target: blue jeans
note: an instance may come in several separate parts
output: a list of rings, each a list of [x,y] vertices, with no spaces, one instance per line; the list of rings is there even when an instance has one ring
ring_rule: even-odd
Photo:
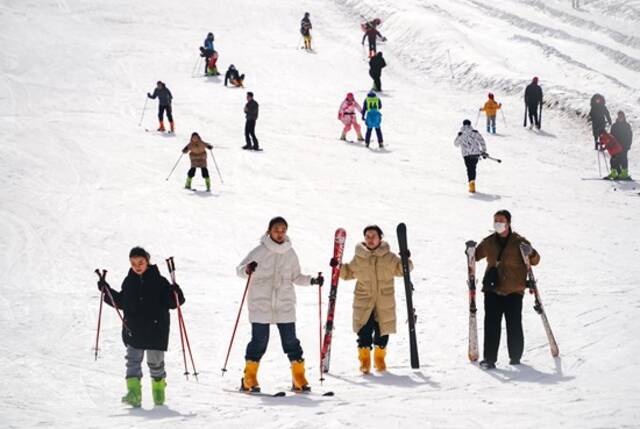
[[[486,118],[486,122],[487,132],[490,133],[492,132],[494,135],[496,132],[496,117],[495,115],[493,116],[487,116]]]
[[[266,351],[268,345],[270,332],[270,324],[256,323],[252,323],[252,338],[248,345],[246,350],[245,359],[248,360],[259,362]],[[303,359],[303,351],[300,342],[296,336],[295,323],[279,323],[277,325],[280,335],[283,351],[288,357],[290,361],[298,361]]]

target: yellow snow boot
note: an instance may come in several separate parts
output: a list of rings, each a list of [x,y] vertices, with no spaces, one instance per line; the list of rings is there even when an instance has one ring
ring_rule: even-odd
[[[291,366],[293,386],[293,390],[299,392],[310,391],[310,387],[306,378],[305,373],[304,360],[299,360],[297,361],[292,361]]]
[[[244,376],[242,379],[240,391],[260,392],[259,384],[257,378],[257,373],[260,362],[247,360],[244,371]]]
[[[359,347],[358,352],[360,364],[360,371],[364,374],[370,374],[371,363],[370,348],[366,347]]]
[[[474,193],[476,192],[475,181],[473,180],[471,181],[469,181],[469,191],[470,193]]]
[[[378,372],[382,372],[386,370],[385,355],[386,357],[386,349],[378,346],[376,346],[374,350],[374,365],[375,367]]]

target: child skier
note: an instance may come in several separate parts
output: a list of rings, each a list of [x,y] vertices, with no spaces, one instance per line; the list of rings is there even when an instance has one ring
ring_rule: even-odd
[[[338,118],[344,125],[340,140],[346,140],[346,136],[353,126],[356,132],[358,141],[362,141],[364,140],[361,134],[361,128],[357,121],[356,112],[362,114],[362,107],[355,101],[353,93],[348,93],[344,101],[341,103],[338,114]]]
[[[363,35],[362,42],[363,46],[366,38],[368,41],[368,55],[370,59],[375,56],[377,52],[377,38],[380,37],[382,41],[386,41],[386,39],[377,29],[377,28],[381,21],[379,19],[375,19],[368,22],[363,26],[361,26],[365,34]]]
[[[497,103],[494,99],[494,94],[488,93],[488,98],[483,107],[478,110],[484,111],[486,116],[486,123],[487,133],[491,133],[496,134],[496,120],[497,110],[501,109],[502,103]]]
[[[228,69],[225,75],[225,80],[224,84],[226,87],[229,81],[234,87],[243,87],[243,83],[245,76],[244,74],[240,74],[239,72],[233,64],[231,64]]]
[[[475,182],[476,178],[476,168],[480,155],[484,158],[488,156],[486,152],[486,145],[480,133],[471,127],[471,120],[465,119],[463,125],[454,142],[454,146],[461,147],[462,154],[465,164],[468,178],[469,192],[472,193],[476,192]]]
[[[128,332],[123,325],[122,338],[126,348],[126,377],[127,393],[121,401],[137,408],[141,406],[141,384],[142,372],[141,365],[145,352],[152,379],[152,394],[155,405],[163,405],[165,400],[166,377],[164,355],[168,345],[170,318],[169,310],[177,308],[174,291],[181,305],[185,302],[183,292],[177,284],[171,284],[160,273],[156,265],[149,265],[150,255],[141,247],[134,247],[130,252],[129,256],[131,267],[127,276],[124,280],[120,292],[113,290],[106,281],[98,281],[98,289],[102,291],[108,288],[117,306],[123,310]],[[104,293],[105,304],[112,305],[109,299],[109,293]]]
[[[170,132],[175,133],[175,127],[172,114],[172,95],[170,91],[162,81],[158,81],[157,86],[153,93],[154,94],[147,93],[148,98],[153,99],[159,98],[158,114],[159,128],[156,130],[164,133],[165,129],[163,120],[165,110],[170,124]]]
[[[603,131],[599,137],[599,143],[602,149],[603,150],[607,150],[610,156],[610,174],[603,179],[618,180],[622,169],[622,155],[624,151],[623,147],[613,135]]]
[[[240,388],[241,391],[260,392],[260,387],[257,378],[259,363],[267,348],[271,324],[277,324],[283,348],[291,363],[293,390],[299,392],[311,390],[305,376],[305,370],[302,347],[296,335],[296,301],[294,285],[322,285],[324,280],[321,274],[314,278],[301,274],[298,257],[287,234],[288,224],[284,218],[277,217],[270,220],[267,232],[261,239],[259,245],[246,256],[237,268],[237,275],[243,279],[251,275],[251,282],[249,286],[248,301],[249,318],[252,325],[252,338],[247,346],[245,358],[246,364]]]
[[[356,245],[354,257],[351,262],[343,264],[341,268],[340,277],[345,280],[357,279],[354,293],[353,308],[353,330],[358,336],[358,353],[360,364],[360,371],[364,374],[369,374],[371,365],[371,347],[375,344],[374,357],[374,365],[377,371],[386,371],[385,359],[389,335],[396,332],[396,309],[394,283],[394,278],[403,276],[402,262],[398,256],[391,252],[389,244],[383,240],[383,231],[376,224],[364,228],[364,241]],[[331,259],[331,267],[338,265],[338,260]],[[409,261],[410,270],[414,265]]]
[[[629,174],[628,161],[628,153],[632,144],[633,137],[633,133],[629,123],[626,121],[626,117],[624,111],[618,111],[616,122],[611,126],[611,135],[616,138],[624,150],[619,154],[620,170],[617,179],[620,180],[632,180]]]
[[[300,31],[303,37],[304,43],[304,49],[311,50],[311,42],[312,38],[310,33],[312,26],[310,19],[310,15],[307,11],[301,21]]]
[[[205,180],[207,193],[211,191],[211,183],[207,165],[207,156],[206,149],[211,149],[214,147],[210,144],[202,141],[198,133],[193,132],[190,141],[182,150],[183,153],[189,153],[191,163],[191,167],[188,171],[188,176],[185,185],[185,189],[191,189],[191,183],[197,168],[200,168],[202,176]]]
[[[383,149],[383,135],[380,127],[382,116],[380,112],[382,105],[381,101],[374,91],[370,91],[367,95],[367,97],[363,103],[362,118],[365,122],[367,127],[365,138],[365,144],[368,149],[370,143],[372,130],[375,129],[378,142],[379,148]]]

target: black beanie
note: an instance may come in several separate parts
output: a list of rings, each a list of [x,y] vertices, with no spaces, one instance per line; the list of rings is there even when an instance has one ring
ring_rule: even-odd
[[[143,248],[138,246],[133,248],[132,248],[129,254],[129,258],[138,257],[142,257],[149,261],[150,257],[149,253]]]
[[[464,121],[463,119],[463,126],[469,126],[471,125],[471,121],[469,119],[465,119]]]
[[[511,223],[511,215],[509,211],[504,209],[498,211],[493,215],[496,216],[504,216],[507,220],[510,225]]]
[[[277,216],[277,217],[272,218],[269,223],[268,230],[271,230],[273,226],[277,225],[278,224],[284,224],[288,229],[288,224],[286,220],[282,217],[281,216]]]

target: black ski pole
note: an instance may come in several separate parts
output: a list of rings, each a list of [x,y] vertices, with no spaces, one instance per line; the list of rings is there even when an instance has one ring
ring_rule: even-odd
[[[527,113],[528,107],[525,101],[524,119],[523,122],[523,127],[526,127],[527,125]]]

